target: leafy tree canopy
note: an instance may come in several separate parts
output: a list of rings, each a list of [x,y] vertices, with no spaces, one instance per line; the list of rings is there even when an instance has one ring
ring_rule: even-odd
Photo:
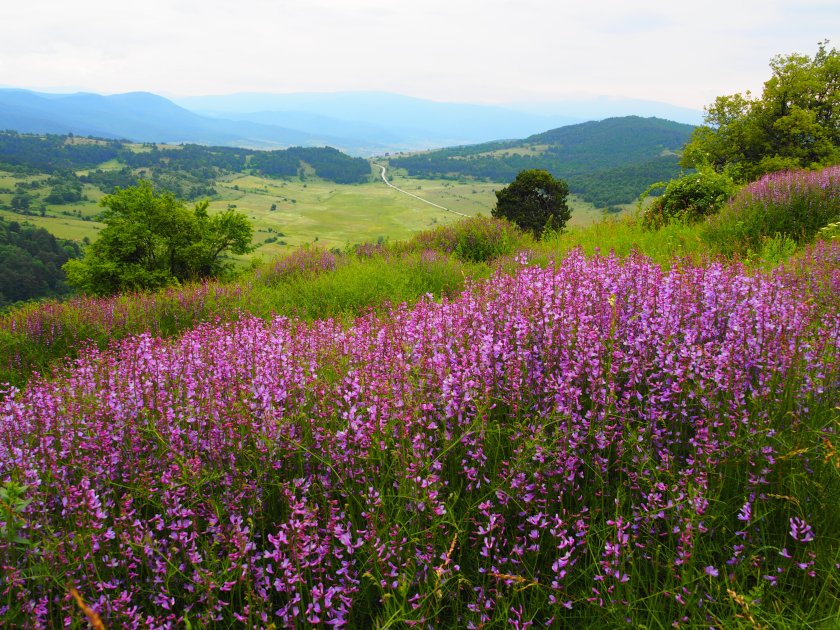
[[[65,266],[69,282],[86,293],[108,295],[128,290],[154,289],[186,281],[218,276],[227,268],[224,256],[227,252],[243,254],[251,250],[252,227],[245,216],[232,210],[211,216],[207,212],[207,201],[200,203],[191,210],[169,193],[157,194],[149,183],[144,182],[137,186],[120,190],[102,199],[104,228],[99,237],[87,250],[82,260],[71,260]]]
[[[571,211],[567,205],[568,187],[564,181],[556,179],[547,171],[538,169],[521,171],[510,185],[496,192],[497,203],[491,214],[497,218],[504,218],[539,237],[545,229],[562,229],[570,217]]]
[[[770,64],[772,76],[765,84],[760,98],[754,98],[749,92],[719,97],[706,110],[705,125],[697,128],[685,148],[682,165],[692,167],[708,164],[718,171],[726,170],[740,181],[752,180],[767,172],[799,167],[810,168],[840,162],[840,53],[834,48],[828,49],[826,41],[821,43],[814,58],[798,53],[774,57]]]

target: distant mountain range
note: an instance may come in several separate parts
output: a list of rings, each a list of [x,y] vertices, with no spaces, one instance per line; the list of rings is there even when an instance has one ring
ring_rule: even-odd
[[[191,143],[256,148],[276,148],[294,146],[332,146],[354,155],[368,156],[392,152],[485,142],[502,138],[524,137],[546,130],[586,120],[586,103],[531,106],[534,111],[524,111],[525,105],[514,108],[458,103],[445,103],[380,92],[303,93],[295,94],[244,94],[178,98],[173,101],[151,93],[138,92],[105,96],[91,93],[53,94],[14,89],[0,89],[0,128],[30,133],[68,133],[143,142]],[[624,113],[667,115],[670,110],[677,121],[691,118],[692,111],[656,103],[606,100],[592,101],[592,119],[628,106]],[[577,115],[549,113],[569,110]]]

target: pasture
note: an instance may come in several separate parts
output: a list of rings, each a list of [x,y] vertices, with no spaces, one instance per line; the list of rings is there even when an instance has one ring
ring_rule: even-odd
[[[403,240],[420,231],[451,223],[461,217],[424,203],[385,186],[378,176],[378,168],[372,182],[345,186],[315,177],[279,179],[240,174],[220,178],[215,185],[218,194],[210,200],[210,211],[221,211],[233,206],[253,222],[255,254],[268,261],[291,248],[315,243],[326,248],[343,248],[356,243]],[[50,192],[44,176],[18,176],[0,171],[0,214],[8,220],[25,221],[46,229],[59,238],[81,241],[85,238],[94,241],[103,224],[93,220],[102,209],[97,203],[105,195],[93,185],[85,185],[82,191],[86,201],[62,205],[45,204],[43,216],[39,211],[41,200]],[[469,216],[480,214],[489,215],[495,203],[494,191],[503,185],[492,182],[429,180],[408,177],[403,170],[389,171],[387,176],[394,185],[430,201]],[[568,225],[580,227],[592,224],[602,218],[602,211],[572,195],[568,201],[574,212]],[[10,209],[15,183],[44,183],[28,191],[35,200],[31,214],[25,215]],[[117,168],[116,162],[103,167]]]

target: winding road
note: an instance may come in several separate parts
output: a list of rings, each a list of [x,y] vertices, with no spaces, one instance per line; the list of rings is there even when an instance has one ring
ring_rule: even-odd
[[[464,217],[470,216],[450,209],[425,199],[407,191],[395,186],[388,181],[386,177],[386,166],[378,163],[373,164],[381,169],[381,177],[384,183],[389,187],[413,198],[430,205],[448,212]]]

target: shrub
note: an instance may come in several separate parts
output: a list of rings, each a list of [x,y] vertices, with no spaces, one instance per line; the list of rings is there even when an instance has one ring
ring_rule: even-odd
[[[811,241],[823,227],[840,218],[840,164],[817,171],[784,171],[769,174],[743,188],[716,217],[709,221],[703,232],[703,238],[713,247],[726,254],[743,254],[760,251],[767,240],[780,236],[788,237],[798,243]]]
[[[693,223],[717,212],[735,192],[735,185],[732,179],[726,174],[717,173],[710,168],[703,168],[698,171],[670,181],[666,184],[660,183],[652,185],[640,198],[641,203],[653,189],[665,186],[665,193],[653,201],[645,212],[643,218],[643,225],[649,229],[658,229],[675,220]]]
[[[406,246],[411,251],[421,251],[430,249],[454,255],[461,260],[472,262],[485,262],[503,256],[510,255],[525,243],[527,238],[521,230],[505,219],[475,216],[456,223],[420,233],[410,240]]]

